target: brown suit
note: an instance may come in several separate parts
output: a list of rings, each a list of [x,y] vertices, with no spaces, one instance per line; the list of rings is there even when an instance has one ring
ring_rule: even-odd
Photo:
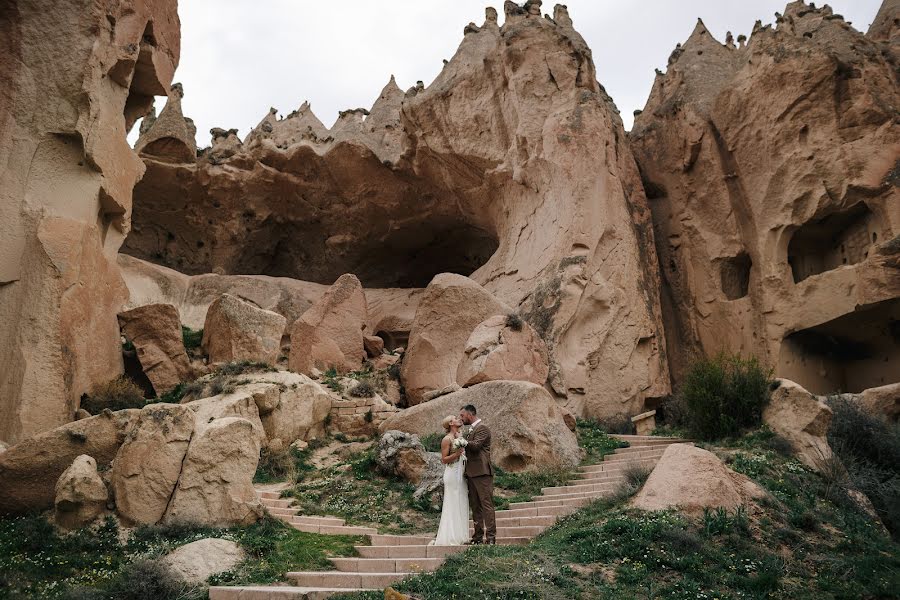
[[[479,422],[471,431],[467,438],[468,444],[465,449],[467,460],[465,467],[465,475],[467,482],[469,501],[473,513],[474,527],[473,540],[479,541],[485,536],[488,543],[496,540],[496,523],[493,499],[493,472],[490,455],[491,445],[491,433],[488,427]]]

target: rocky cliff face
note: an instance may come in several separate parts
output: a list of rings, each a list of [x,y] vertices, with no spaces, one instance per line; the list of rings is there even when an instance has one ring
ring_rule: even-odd
[[[116,254],[129,229],[132,189],[145,167],[126,142],[126,132],[150,106],[154,94],[166,93],[179,57],[179,25],[175,0],[82,0],[59,3],[41,0],[11,0],[0,5],[0,264],[0,438],[11,442],[70,421],[80,395],[96,382],[109,380],[123,369],[116,314],[128,295],[115,264]]]
[[[550,17],[540,15],[540,2],[530,1],[523,7],[507,1],[504,26],[490,8],[483,25],[469,24],[456,54],[431,86],[420,85],[403,93],[391,80],[370,110],[345,111],[329,131],[306,105],[281,120],[273,109],[242,143],[232,131],[213,129],[213,145],[194,160],[172,161],[181,152],[159,151],[146,144],[142,155],[149,171],[135,191],[134,228],[124,247],[129,254],[191,274],[207,272],[281,276],[328,285],[345,272],[356,274],[367,288],[422,288],[439,272],[467,274],[502,301],[520,311],[547,343],[552,368],[548,383],[559,399],[579,414],[599,416],[642,410],[645,399],[663,396],[669,387],[658,295],[658,271],[648,210],[639,175],[615,107],[597,81],[591,54],[562,5]],[[155,124],[144,135],[159,138]]]
[[[728,350],[757,355],[783,375],[815,392],[856,391],[893,382],[900,371],[900,190],[900,146],[897,35],[898,2],[887,0],[868,37],[828,9],[799,1],[789,4],[774,26],[757,24],[749,41],[718,43],[700,21],[688,41],[673,52],[666,74],[658,74],[645,110],[638,116],[630,138],[650,201],[661,267],[663,308],[672,370],[678,378],[692,354]]]

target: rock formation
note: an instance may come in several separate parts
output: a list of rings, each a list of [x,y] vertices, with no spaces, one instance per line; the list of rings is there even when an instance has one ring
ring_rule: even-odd
[[[179,547],[162,558],[163,563],[174,576],[192,586],[204,585],[211,576],[229,571],[246,559],[246,554],[239,544],[230,540],[214,538],[206,538]]]
[[[189,360],[184,346],[180,319],[176,308],[168,304],[149,304],[119,314],[118,318],[123,336],[134,345],[143,374],[150,380],[157,397],[169,391],[180,383],[189,380],[191,372]]]
[[[827,439],[827,432],[833,416],[833,411],[823,402],[795,383],[788,380],[776,380],[777,389],[772,392],[769,403],[763,411],[763,422],[773,431],[788,441],[799,460],[814,470],[826,470],[828,461],[832,459],[833,453]]]
[[[277,313],[265,310],[247,301],[228,294],[224,294],[211,304],[206,315],[203,330],[202,347],[207,353],[211,363],[229,362],[246,360],[274,365],[278,360],[281,342],[286,326],[286,319]]]
[[[438,453],[427,451],[417,435],[396,431],[387,431],[378,442],[378,449],[376,460],[379,470],[386,474],[397,477],[411,483],[416,486],[414,497],[419,498],[437,491],[443,491],[443,482],[444,466]]]
[[[563,411],[546,390],[531,383],[500,381],[484,383],[414,406],[386,420],[380,429],[383,433],[392,430],[416,434],[420,436],[436,433],[443,434],[441,422],[445,416],[458,414],[461,407],[467,404],[474,404],[478,410],[478,415],[492,430],[492,462],[510,472],[534,471],[546,468],[572,468],[580,462],[581,454],[575,435],[565,424]]]
[[[79,455],[63,473],[58,480],[55,487],[55,508],[54,519],[56,524],[66,529],[74,529],[82,527],[94,521],[107,508],[108,490],[97,470],[97,463],[92,457],[85,455]]]
[[[650,202],[661,269],[663,309],[672,372],[677,380],[692,356],[727,350],[754,356],[814,393],[852,392],[896,382],[900,364],[896,324],[900,318],[900,192],[898,188],[900,141],[897,113],[900,102],[896,65],[900,57],[888,42],[896,37],[897,2],[887,1],[867,38],[826,7],[791,1],[776,26],[758,26],[743,49],[730,48],[714,40],[702,22],[672,56],[667,72],[657,76],[651,95],[630,136]]]
[[[123,371],[116,316],[128,296],[114,259],[129,229],[133,186],[144,171],[144,165],[126,143],[126,133],[150,108],[154,95],[166,95],[179,57],[179,24],[175,0],[77,0],[63,3],[44,0],[12,0],[0,8],[0,176],[0,438],[13,442],[69,422],[82,393]]]
[[[673,444],[667,448],[642,488],[630,502],[635,508],[651,511],[678,509],[688,514],[697,515],[705,509],[723,508],[731,511],[765,495],[764,491],[747,477],[732,471],[713,453],[687,444]]]
[[[465,344],[464,355],[457,370],[457,382],[465,387],[488,381],[507,380],[527,381],[543,386],[549,372],[546,347],[544,343],[531,326],[515,314],[492,316],[476,327]]]
[[[291,326],[291,350],[289,362],[291,370],[310,375],[314,370],[325,371],[333,368],[342,373],[358,370],[366,356],[363,337],[368,316],[365,293],[357,276],[345,274],[338,278],[323,296]]]
[[[458,50],[431,86],[419,85],[404,94],[391,80],[370,110],[346,110],[329,131],[306,104],[282,119],[273,108],[241,144],[224,130],[214,130],[214,146],[196,159],[176,164],[144,153],[147,174],[136,189],[134,228],[126,243],[126,253],[196,276],[204,272],[287,277],[327,285],[345,273],[354,273],[365,287],[370,311],[375,290],[398,287],[420,289],[442,272],[466,275],[528,321],[548,347],[551,389],[577,416],[641,412],[646,400],[666,395],[669,386],[658,294],[658,272],[649,213],[637,169],[616,109],[597,81],[590,51],[562,5],[544,19],[536,2],[510,11],[502,28],[491,8],[482,26],[469,27]],[[418,402],[425,387],[414,382],[407,387]],[[458,363],[447,366],[446,383],[454,381]]]

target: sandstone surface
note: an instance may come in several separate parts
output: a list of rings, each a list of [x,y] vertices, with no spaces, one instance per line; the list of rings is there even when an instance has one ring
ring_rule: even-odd
[[[452,274],[442,274],[435,277],[426,289],[418,307],[401,368],[401,378],[406,389],[408,401],[414,405],[423,401],[426,394],[456,384],[458,367],[465,356],[466,344],[470,336],[479,323],[495,315],[505,315],[513,311],[475,282],[464,276]]]
[[[658,269],[647,202],[622,124],[613,103],[597,81],[590,50],[574,28],[565,6],[556,6],[551,19],[515,7],[500,27],[495,9],[488,9],[483,26],[468,27],[458,50],[432,84],[403,92],[391,80],[370,110],[346,110],[330,130],[305,105],[282,118],[273,108],[240,145],[225,129],[215,131],[214,149],[179,165],[143,155],[148,172],[135,191],[135,224],[124,251],[195,276],[216,271],[232,275],[265,275],[328,284],[344,273],[354,273],[365,286],[371,312],[372,291],[382,288],[423,288],[439,273],[465,274],[527,320],[547,344],[552,390],[577,416],[643,412],[645,402],[666,395],[669,385],[658,291]],[[457,363],[447,368],[444,385],[455,380]],[[413,384],[412,398],[420,402],[423,386]],[[385,338],[389,350],[398,342]]]
[[[827,434],[834,413],[829,406],[792,381],[781,379],[776,381],[778,387],[772,393],[768,404],[763,412],[763,422],[776,433],[788,441],[799,460],[811,468],[821,471],[832,457],[832,450],[828,443]]]
[[[191,120],[185,118],[182,111],[181,102],[184,95],[183,86],[179,83],[175,83],[169,90],[166,104],[160,115],[156,118],[152,113],[145,118],[141,126],[141,134],[135,145],[135,151],[142,155],[151,156],[158,160],[177,163],[196,159],[196,128]]]
[[[130,228],[133,187],[146,168],[125,140],[128,129],[150,108],[154,95],[165,95],[180,55],[179,24],[175,0],[76,0],[62,3],[48,0],[5,2],[0,9],[0,172],[0,366],[0,437],[12,443],[69,422],[82,393],[123,371],[117,316],[128,296],[114,258]]]
[[[498,315],[489,318],[477,326],[469,337],[465,345],[464,356],[457,369],[457,382],[464,387],[488,381],[507,380],[528,381],[542,386],[546,381],[549,371],[546,346],[531,326],[516,315]]]
[[[342,373],[358,370],[366,356],[364,345],[364,330],[368,318],[366,299],[361,283],[355,275],[344,275],[338,278],[325,294],[297,320],[291,326],[291,349],[289,364],[292,370],[309,375],[315,368],[323,372],[333,368]]]
[[[472,404],[476,406],[479,416],[492,431],[492,462],[510,472],[535,471],[550,467],[573,468],[581,461],[581,454],[575,435],[566,425],[562,410],[547,391],[541,387],[527,382],[498,381],[480,384],[407,409],[388,419],[380,428],[382,432],[394,430],[423,436],[429,434],[443,434],[441,422],[445,416],[458,414],[462,406]]]
[[[233,417],[214,419],[208,424],[199,423],[184,457],[183,466],[164,518],[167,523],[191,523],[212,527],[227,527],[250,524],[258,520],[265,512],[252,483],[259,459],[260,445],[251,423],[245,419]]]
[[[842,397],[858,404],[871,414],[880,415],[893,422],[900,420],[900,383],[896,383],[876,388],[871,388],[863,391],[857,394],[841,394]]]
[[[386,474],[400,478],[411,483],[416,486],[414,497],[419,498],[443,489],[443,482],[444,466],[438,453],[428,452],[422,444],[417,435],[396,431],[386,431],[379,441],[376,461],[380,470]]]
[[[676,509],[695,516],[706,509],[724,508],[730,512],[764,495],[763,490],[747,478],[730,470],[720,459],[710,452],[687,444],[673,444],[668,447],[640,491],[631,502],[634,507],[649,511]]]
[[[54,501],[56,483],[64,471],[81,455],[87,455],[93,458],[98,465],[109,466],[142,412],[131,409],[114,412],[104,412],[98,415],[67,424],[31,437],[10,447],[0,455],[0,514],[21,514],[52,508]]]
[[[895,122],[900,99],[896,65],[900,57],[888,41],[896,38],[897,2],[887,1],[867,37],[826,6],[791,1],[774,25],[757,24],[745,45],[720,44],[700,21],[689,39],[672,53],[666,73],[658,73],[653,90],[629,137],[650,202],[662,275],[662,297],[670,364],[676,382],[693,356],[724,350],[757,356],[766,365],[814,393],[855,392],[896,382],[900,367],[900,348],[892,337],[890,324],[900,317],[900,193],[897,176],[900,159],[900,131]]]
[[[63,473],[58,480],[55,487],[55,508],[54,519],[56,524],[66,529],[74,529],[82,527],[94,521],[106,508],[108,496],[108,490],[97,470],[96,460],[87,455],[79,455]]]
[[[283,316],[263,309],[247,301],[229,294],[223,294],[209,306],[203,329],[202,347],[208,355],[211,363],[224,363],[244,360],[264,363],[272,365],[276,364],[279,356],[281,340],[285,332],[286,320]]]
[[[165,556],[162,561],[177,578],[191,585],[204,585],[211,576],[229,571],[246,559],[246,554],[239,544],[230,540],[214,538],[206,538],[179,547]]]
[[[153,404],[142,409],[135,425],[129,432],[113,462],[111,477],[112,489],[119,515],[130,523],[152,525],[160,521],[165,513],[176,486],[194,430],[194,413],[184,406],[169,404]]]
[[[150,381],[157,395],[160,396],[191,377],[190,364],[183,341],[180,319],[176,307],[166,304],[152,304],[119,313],[118,318],[123,336],[134,345],[142,371]]]

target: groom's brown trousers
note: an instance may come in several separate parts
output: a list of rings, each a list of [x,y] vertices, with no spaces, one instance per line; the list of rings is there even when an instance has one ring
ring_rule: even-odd
[[[468,495],[473,514],[474,528],[473,540],[479,541],[486,538],[488,542],[496,541],[496,521],[493,500],[493,475],[487,475],[474,477],[467,477]]]

